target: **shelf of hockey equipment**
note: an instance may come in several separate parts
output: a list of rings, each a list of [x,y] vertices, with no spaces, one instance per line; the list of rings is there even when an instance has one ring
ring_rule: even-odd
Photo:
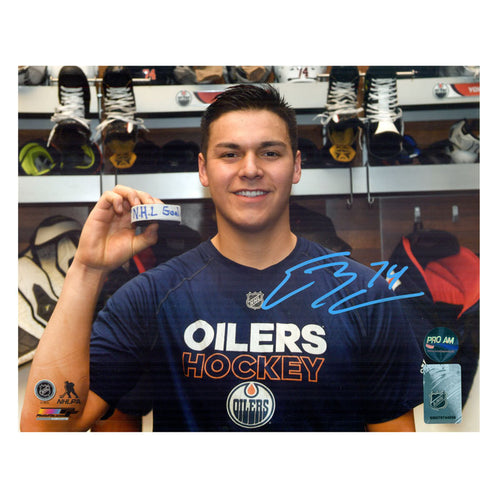
[[[19,188],[18,197],[19,203],[61,203],[96,202],[103,191],[111,189],[117,183],[133,186],[163,200],[184,200],[210,198],[209,190],[201,186],[197,172],[178,173],[98,175],[76,176],[19,177]],[[475,190],[479,190],[479,164],[418,165],[369,167],[369,187],[367,181],[366,166],[352,167],[352,194],[379,193],[427,192]],[[338,195],[349,195],[351,191],[351,184],[349,168],[316,169],[303,169],[301,181],[292,188],[292,196]]]
[[[180,85],[150,86],[144,85],[133,87],[136,101],[137,115],[174,114],[201,114],[215,95],[226,89],[230,85],[205,85]],[[469,77],[434,77],[432,78],[406,78],[397,80],[398,102],[400,107],[444,105],[479,104],[479,81]],[[274,83],[291,106],[298,110],[324,110],[329,82],[316,82],[292,83]],[[58,85],[46,86],[18,86],[18,114],[23,115],[51,115],[58,103]],[[98,98],[95,85],[90,87],[91,94],[90,105],[90,114],[98,114]]]
[[[342,195],[434,191],[479,190],[479,164],[448,164],[444,165],[408,165],[402,166],[304,169],[301,182],[293,188],[292,194],[297,196],[318,195]],[[203,199],[209,197],[208,190],[201,186],[196,172],[177,173],[65,176],[18,177],[19,203],[61,203],[96,202],[104,190],[110,189],[117,183],[132,185],[165,200]],[[479,118],[479,81],[469,77],[449,77],[415,78],[397,79],[399,105],[404,109],[405,121],[440,120],[460,118]],[[147,128],[199,127],[201,114],[213,97],[230,85],[175,85],[157,86],[137,85],[134,89],[138,117],[144,116]],[[42,86],[18,86],[19,129],[49,129],[54,125],[49,119],[58,104],[58,85]],[[275,84],[290,105],[296,109],[299,125],[318,124],[317,115],[324,110],[329,82],[317,81],[313,82]],[[95,85],[91,85],[90,110],[93,128],[97,125],[98,97]]]

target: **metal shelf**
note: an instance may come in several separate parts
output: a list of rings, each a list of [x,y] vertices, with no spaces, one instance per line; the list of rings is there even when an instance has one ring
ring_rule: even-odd
[[[73,176],[19,177],[18,190],[18,203],[45,203],[94,202],[98,200],[102,191],[112,189],[116,183],[127,185],[148,192],[154,196],[164,200],[188,200],[210,198],[209,190],[200,185],[197,172],[180,173],[101,175]],[[393,193],[474,190],[479,190],[479,164],[449,164],[445,165],[419,165],[370,167],[370,193]],[[303,169],[301,182],[293,186],[292,196],[341,195],[350,195],[350,185],[349,168]],[[367,192],[366,167],[352,167],[353,194],[363,194]]]
[[[148,86],[143,85],[133,87],[138,115],[191,114],[200,115],[215,95],[226,89],[230,85],[182,85]],[[49,86],[18,86],[18,115],[52,115],[58,103],[58,86],[51,85]],[[298,111],[306,109],[321,109],[325,107],[327,88],[327,82],[309,82],[296,84],[275,84],[287,99],[288,103]],[[90,113],[97,114],[97,94],[95,86],[91,86]]]
[[[465,77],[437,77],[435,78],[413,78],[397,81],[398,103],[401,107],[410,106],[479,104],[480,90],[480,84],[479,80]]]
[[[95,202],[99,198],[101,190],[99,175],[93,175],[81,176],[77,175],[59,176],[22,176],[18,177],[18,203],[66,203]]]
[[[155,86],[139,85],[134,87],[137,115],[174,114],[201,114],[215,94],[222,92],[230,85],[175,85]],[[397,80],[399,106],[407,106],[479,104],[479,81],[465,77],[437,77],[435,78],[409,78]],[[329,82],[308,82],[306,83],[278,83],[272,84],[278,88],[289,104],[299,112],[303,110],[324,110]],[[20,115],[52,114],[58,103],[58,86],[18,86],[18,111]],[[91,86],[90,113],[97,114],[97,95],[95,86]],[[461,95],[457,89],[461,89],[467,95]]]
[[[399,193],[424,191],[429,192],[444,191],[479,190],[479,164],[448,164],[444,165],[406,165],[369,167],[370,181],[370,194],[387,193]],[[349,168],[344,169],[306,169],[302,171],[302,178],[299,184],[293,186],[292,195],[298,196],[313,195],[339,195],[350,194]],[[365,194],[368,190],[366,172],[366,167],[353,167],[352,175],[353,194]]]

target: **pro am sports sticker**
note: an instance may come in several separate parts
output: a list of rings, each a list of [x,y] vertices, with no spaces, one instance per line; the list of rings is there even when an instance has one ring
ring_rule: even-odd
[[[427,356],[433,361],[440,363],[444,363],[449,361],[457,354],[459,347],[459,338],[453,331],[445,327],[435,327],[425,336],[423,344],[424,350]]]
[[[234,423],[239,426],[244,428],[251,429],[261,427],[269,422],[274,414],[275,408],[275,401],[274,396],[270,390],[264,385],[259,382],[252,381],[242,383],[233,388],[227,398],[226,407],[229,416]]]
[[[48,401],[52,399],[56,394],[56,388],[54,384],[49,380],[40,380],[35,386],[34,391],[35,395],[39,400],[44,401]]]

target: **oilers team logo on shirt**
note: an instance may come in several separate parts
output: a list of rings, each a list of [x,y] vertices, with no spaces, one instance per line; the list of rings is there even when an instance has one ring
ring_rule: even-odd
[[[237,425],[241,427],[250,429],[260,427],[269,422],[273,415],[275,410],[275,401],[274,396],[270,390],[264,385],[258,382],[252,381],[242,383],[233,388],[227,399],[226,405],[227,411],[232,421]]]

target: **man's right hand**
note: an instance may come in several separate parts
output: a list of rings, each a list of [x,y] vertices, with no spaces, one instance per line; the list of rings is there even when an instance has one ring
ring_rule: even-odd
[[[107,273],[123,264],[139,252],[156,243],[157,239],[158,223],[149,224],[142,233],[136,234],[135,228],[131,221],[131,207],[141,204],[162,203],[159,199],[153,197],[147,193],[117,184],[113,190],[104,192],[90,214],[82,230],[78,247],[74,259],[74,265],[82,265],[91,269]]]

